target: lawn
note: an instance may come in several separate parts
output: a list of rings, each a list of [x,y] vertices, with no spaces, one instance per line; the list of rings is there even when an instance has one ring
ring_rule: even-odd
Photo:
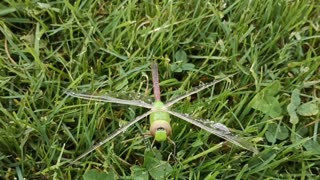
[[[205,0],[199,1],[117,0],[101,1],[97,0],[75,1],[23,1],[3,0],[0,5],[0,179],[145,179],[316,179],[320,173],[320,130],[319,126],[320,112],[320,4],[315,1],[262,0],[248,1],[235,0],[215,1]],[[148,112],[145,108],[109,103],[100,103],[90,100],[83,100],[66,95],[67,91],[110,96],[126,99],[153,102],[151,67],[152,62],[158,62],[160,78],[161,98],[165,103],[205,83],[209,83],[229,75],[233,76],[175,104],[170,110],[189,115],[195,119],[204,119],[225,124],[234,134],[251,144],[260,152],[254,153],[226,141],[172,115],[172,141],[156,142],[148,135],[150,122],[146,118],[71,165],[70,162],[99,142],[143,113]]]

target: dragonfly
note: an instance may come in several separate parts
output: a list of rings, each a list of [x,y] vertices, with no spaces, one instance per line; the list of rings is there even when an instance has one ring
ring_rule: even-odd
[[[108,96],[91,95],[73,92],[66,92],[67,95],[78,98],[92,101],[96,101],[106,103],[115,103],[119,104],[136,106],[146,108],[150,110],[139,116],[138,116],[127,124],[121,127],[103,140],[93,146],[75,159],[69,164],[73,164],[93,151],[111,140],[120,134],[124,132],[133,125],[143,119],[149,116],[150,126],[150,133],[154,138],[155,141],[159,142],[166,141],[172,134],[172,128],[170,124],[171,119],[169,115],[172,115],[188,122],[204,130],[230,142],[244,149],[257,153],[257,149],[250,143],[244,139],[238,136],[233,134],[224,124],[218,122],[214,122],[209,120],[195,119],[191,118],[189,115],[170,110],[170,107],[179,101],[185,98],[197,93],[214,85],[232,76],[230,75],[218,80],[216,80],[210,83],[202,85],[196,88],[190,92],[176,98],[164,104],[161,100],[160,88],[159,84],[158,63],[152,63],[151,65],[153,88],[154,98],[155,100],[153,104],[147,103],[141,100],[129,100],[116,98]]]

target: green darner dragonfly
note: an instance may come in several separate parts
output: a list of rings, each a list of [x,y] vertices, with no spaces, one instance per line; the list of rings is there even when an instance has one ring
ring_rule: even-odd
[[[193,119],[186,114],[182,114],[171,110],[169,108],[176,103],[181,100],[191,95],[199,92],[224,80],[230,76],[215,81],[198,87],[192,91],[173,100],[164,104],[161,100],[160,95],[158,68],[157,64],[153,62],[152,67],[152,76],[154,96],[155,101],[152,105],[143,101],[133,100],[128,100],[116,98],[108,96],[104,96],[90,95],[72,92],[66,92],[68,95],[82,99],[89,100],[112,103],[130,105],[147,108],[151,110],[137,117],[124,126],[120,128],[113,133],[105,139],[95,145],[74,160],[69,164],[73,164],[88,154],[109,141],[125,131],[130,127],[139,121],[146,117],[150,115],[150,134],[154,137],[156,141],[160,142],[168,139],[172,133],[172,129],[170,123],[170,114],[186,121],[205,130],[226,140],[238,146],[251,151],[257,154],[257,150],[251,144],[240,137],[233,135],[227,127],[221,123],[217,123],[207,120],[197,120]]]

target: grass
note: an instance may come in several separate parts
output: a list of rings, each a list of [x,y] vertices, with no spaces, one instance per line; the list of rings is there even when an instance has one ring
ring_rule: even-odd
[[[242,1],[238,0],[222,1],[117,1],[54,1],[46,2],[30,1],[26,2],[7,0],[0,3],[0,178],[5,179],[41,179],[92,179],[103,178],[126,179],[279,179],[317,179],[319,172],[320,147],[319,143],[319,99],[320,31],[319,27],[320,5],[312,1]],[[66,162],[77,157],[96,142],[106,137],[124,123],[146,111],[142,108],[112,105],[74,99],[65,95],[64,90],[71,90],[113,95],[138,92],[147,97],[152,95],[149,64],[153,61],[159,62],[162,98],[167,100],[183,93],[204,82],[210,82],[221,75],[239,72],[228,82],[223,82],[182,101],[173,107],[175,111],[190,114],[195,117],[222,122],[253,143],[260,151],[257,155],[228,144],[219,144],[222,140],[176,118],[172,119],[173,133],[172,138],[176,145],[177,153],[173,156],[173,145],[168,142],[152,145],[152,138],[142,138],[148,130],[148,120],[143,121],[79,161],[76,165],[67,166]]]

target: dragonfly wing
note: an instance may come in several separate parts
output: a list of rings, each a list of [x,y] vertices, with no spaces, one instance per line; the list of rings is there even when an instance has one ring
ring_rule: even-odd
[[[70,165],[73,164],[93,151],[106,143],[117,136],[118,135],[122,133],[128,129],[129,127],[146,117],[152,113],[151,109],[150,111],[147,112],[137,117],[133,120],[131,121],[126,125],[122,127],[117,130],[112,134],[105,139],[100,142],[92,147],[84,153],[71,162],[70,161]]]
[[[231,74],[233,75],[230,75],[218,80],[216,80],[210,83],[197,87],[195,89],[188,93],[179,97],[178,97],[175,99],[165,104],[166,107],[170,107],[171,106],[182,99],[187,98],[185,97],[191,96],[191,95],[199,92],[203,90],[220,82],[224,80],[229,77],[233,76],[235,74]]]
[[[115,103],[119,104],[132,105],[140,107],[148,108],[151,109],[152,107],[152,105],[143,101],[131,100],[126,100],[112,97],[108,96],[103,96],[91,95],[79,93],[71,92],[66,92],[67,95],[75,97],[82,99],[88,100],[92,100],[96,101],[105,102]]]
[[[254,148],[252,144],[237,136],[233,135],[229,129],[224,125],[220,123],[215,123],[211,121],[207,120],[195,120],[188,116],[180,113],[171,111],[169,110],[168,112],[173,115],[186,121],[203,129],[207,131],[228,141],[238,146],[251,151],[257,154],[258,152],[256,148]]]

